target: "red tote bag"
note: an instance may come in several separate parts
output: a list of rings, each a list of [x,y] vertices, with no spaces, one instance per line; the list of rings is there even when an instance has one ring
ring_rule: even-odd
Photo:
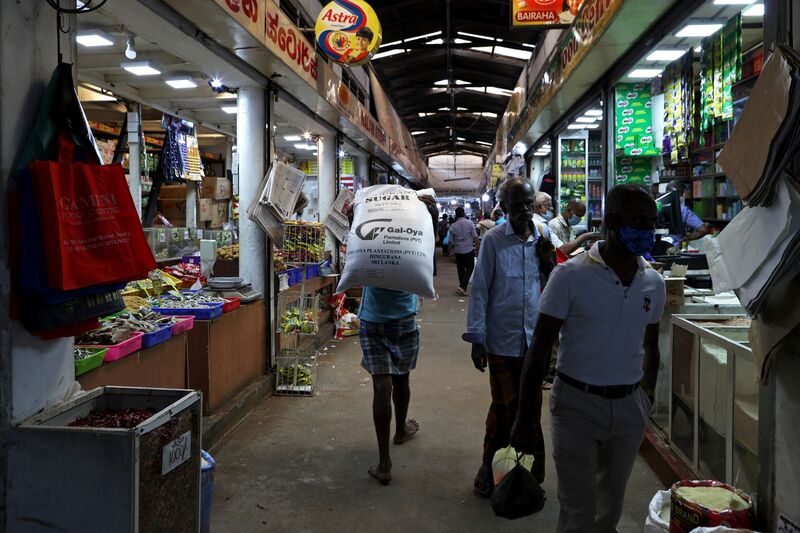
[[[158,267],[144,235],[121,165],[100,165],[62,161],[58,162],[48,161],[33,161],[30,168],[40,216],[47,268],[48,284],[52,289],[73,290],[95,285],[123,282],[146,278],[149,272]]]

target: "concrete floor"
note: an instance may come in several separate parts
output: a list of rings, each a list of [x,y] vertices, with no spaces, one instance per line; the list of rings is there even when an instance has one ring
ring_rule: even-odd
[[[418,367],[411,375],[412,400],[409,414],[421,423],[421,431],[412,441],[392,449],[394,482],[386,488],[367,476],[368,467],[377,462],[377,449],[371,417],[371,378],[360,366],[361,355],[357,338],[329,342],[321,351],[317,394],[311,398],[273,397],[262,402],[212,453],[217,461],[212,526],[214,532],[274,531],[279,532],[431,532],[554,531],[558,512],[555,472],[552,457],[548,457],[546,488],[548,500],[543,512],[513,521],[495,517],[489,501],[473,496],[472,482],[480,462],[485,417],[490,401],[488,376],[473,369],[467,345],[460,338],[465,322],[467,299],[455,294],[456,281],[455,264],[443,258],[436,285],[441,297],[437,301],[425,300],[420,314],[421,346]],[[641,532],[650,498],[662,487],[648,466],[639,457],[630,480],[620,532]]]

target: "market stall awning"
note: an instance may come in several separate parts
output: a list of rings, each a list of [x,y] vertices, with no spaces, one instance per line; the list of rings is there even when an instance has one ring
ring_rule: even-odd
[[[606,73],[646,33],[653,23],[679,2],[672,0],[587,0],[581,12],[587,18],[582,26],[578,20],[564,35],[559,45],[541,72],[533,74],[529,79],[538,80],[538,85],[529,87],[527,104],[521,112],[517,121],[508,127],[509,147],[520,141],[530,146],[540,140]]]

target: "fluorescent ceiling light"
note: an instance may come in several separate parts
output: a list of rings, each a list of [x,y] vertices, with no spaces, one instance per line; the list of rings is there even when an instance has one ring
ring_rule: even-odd
[[[751,4],[756,0],[714,0],[714,5],[747,5]]]
[[[427,132],[425,131],[415,131],[411,133],[413,136],[425,134]]]
[[[471,49],[473,50],[505,56],[523,60],[528,60],[532,57],[532,52],[501,46],[486,46],[482,47],[472,47]]]
[[[433,115],[435,115],[435,113],[425,113],[422,112],[418,113],[418,116],[422,118]]]
[[[595,129],[599,128],[599,124],[595,123],[593,124],[585,124],[585,127],[589,129]]]
[[[376,54],[371,58],[374,60],[392,56],[405,53],[407,51],[404,49],[392,49],[394,50],[390,50]]]
[[[216,97],[216,99],[223,100],[235,99],[237,98],[237,94],[231,93],[222,93]]]
[[[227,113],[228,114],[236,114],[238,109],[237,106],[222,106],[221,108],[223,112]]]
[[[149,62],[128,62],[120,64],[123,69],[135,75],[140,76],[146,76],[157,75],[162,72],[150,66]]]
[[[637,68],[630,72],[628,75],[629,78],[642,79],[646,79],[654,77],[658,75],[662,72],[662,69]]]
[[[284,139],[287,141],[291,142],[295,142],[299,141],[303,138],[302,137],[298,135],[284,135]]]
[[[692,24],[688,24],[676,34],[676,37],[707,37],[714,34],[722,28],[724,24],[718,23],[696,23]]]
[[[301,143],[297,144],[293,144],[296,149],[308,150],[310,151],[317,150],[317,146],[314,144],[308,144]]]
[[[526,43],[522,43],[522,44],[523,47],[534,48],[535,50],[536,46],[536,45]]]
[[[590,109],[585,112],[585,116],[589,116],[600,117],[603,115],[603,111],[599,109]]]
[[[425,44],[428,45],[439,45],[444,44],[444,40],[440,38],[426,42]]]
[[[593,123],[597,121],[599,117],[591,117],[583,116],[575,119],[576,122],[581,123]]]
[[[759,3],[751,6],[747,8],[742,11],[742,17],[763,17],[765,12],[764,4]]]
[[[588,126],[585,124],[571,124],[567,126],[567,129],[573,130],[577,130],[584,129]]]
[[[197,84],[191,77],[185,76],[187,77],[179,77],[168,79],[164,82],[175,89],[179,89],[196,88]]]
[[[441,34],[443,32],[441,31],[431,33],[417,36],[409,38],[404,39],[404,42],[408,42],[416,40],[424,39],[437,36]]]
[[[702,51],[702,45],[698,45],[692,50],[696,53],[701,53]]]
[[[471,41],[463,39],[457,38],[456,37],[453,41],[454,44],[467,44],[471,43]]]
[[[466,139],[462,137],[457,137],[457,140],[460,141],[466,141]]]
[[[402,40],[398,40],[388,43],[383,43],[381,46],[384,48],[394,46],[402,43]]]
[[[492,143],[490,143],[482,141],[476,141],[476,145],[477,144],[488,146],[492,146]]]
[[[444,86],[448,85],[448,80],[446,79],[444,79],[434,82],[435,87],[436,86]]]
[[[474,114],[482,117],[489,118],[496,118],[498,117],[497,113],[489,112],[475,112]]]
[[[486,88],[486,92],[492,94],[507,96],[511,96],[513,93],[513,91],[501,88],[490,86]]]
[[[676,60],[683,56],[686,52],[686,49],[658,49],[660,50],[655,50],[649,55],[646,58],[647,61],[666,61],[668,62]]]
[[[96,30],[85,30],[77,32],[76,41],[82,46],[91,48],[94,47],[101,47],[112,46],[114,43],[111,37],[104,32]]]
[[[494,41],[496,39],[493,37],[483,35],[464,32],[458,32],[458,34],[462,36],[488,40],[490,41]]]

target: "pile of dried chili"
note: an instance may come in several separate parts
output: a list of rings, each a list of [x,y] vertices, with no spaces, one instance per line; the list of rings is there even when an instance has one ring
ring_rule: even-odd
[[[91,411],[87,416],[79,418],[68,425],[75,427],[120,428],[132,429],[147,420],[155,414],[155,409],[127,409],[123,410],[107,410]]]

